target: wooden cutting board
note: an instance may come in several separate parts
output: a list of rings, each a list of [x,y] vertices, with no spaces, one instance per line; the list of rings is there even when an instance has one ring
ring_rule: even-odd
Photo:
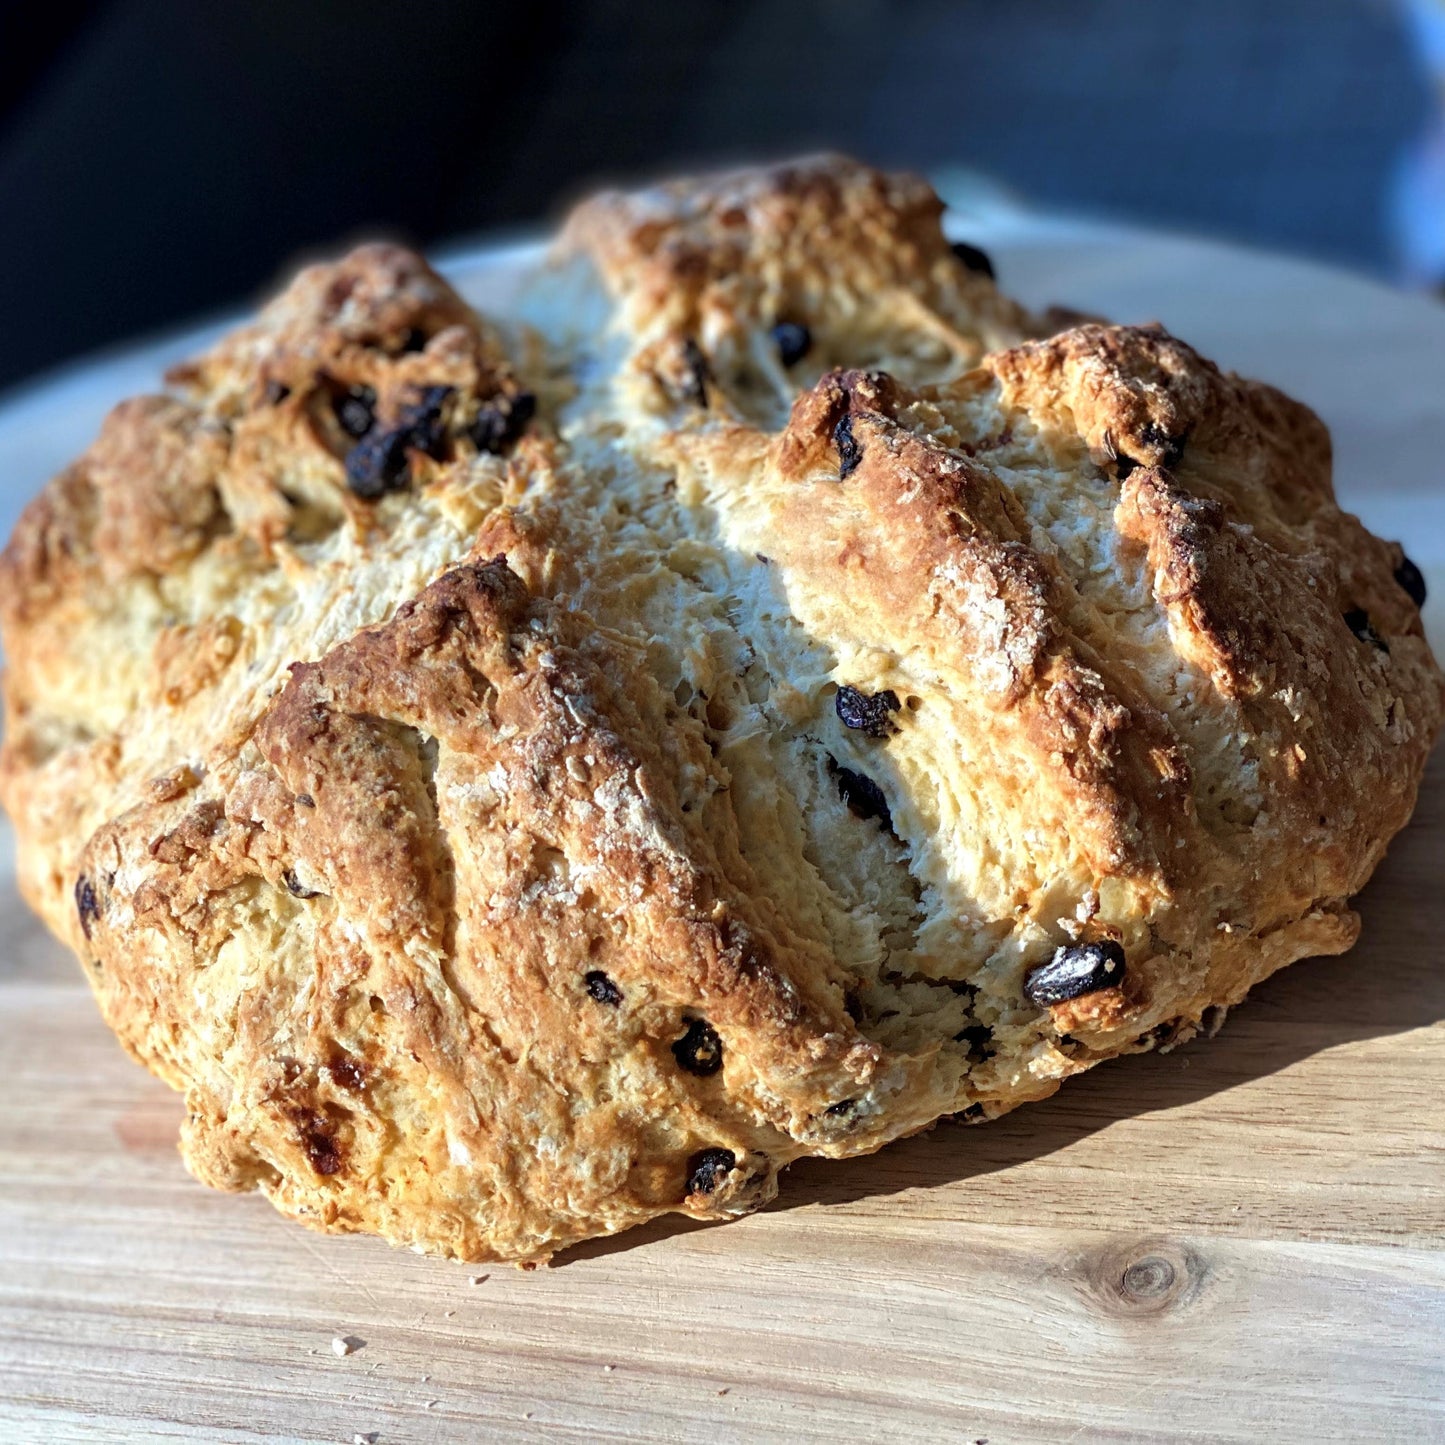
[[[567,1253],[549,1270],[474,1269],[393,1251],[373,1240],[317,1237],[279,1219],[260,1198],[217,1196],[188,1179],[175,1152],[179,1100],[124,1057],[100,1021],[78,971],[14,897],[9,832],[0,833],[0,1440],[446,1441],[480,1439],[839,1440],[1445,1440],[1445,755],[1437,754],[1413,822],[1364,896],[1365,941],[1347,958],[1300,964],[1265,984],[1213,1042],[1101,1066],[1046,1102],[979,1129],[948,1125],[865,1160],[794,1165],[773,1209],[725,1228],[670,1222]],[[1341,488],[1369,518],[1404,516],[1438,599],[1445,595],[1445,527],[1436,527],[1445,478],[1417,466],[1427,431],[1444,440],[1445,317],[1326,273],[1185,242],[996,237],[1030,297],[1162,315],[1189,336],[1188,311],[1215,328],[1228,360],[1300,390],[1330,416],[1345,457],[1374,458],[1391,484],[1377,486],[1353,464]],[[116,387],[114,370],[73,378],[69,414],[50,388],[9,431],[33,447],[82,445],[96,391]],[[1375,361],[1349,385],[1320,361],[1322,335],[1351,304],[1375,319]],[[1255,296],[1230,327],[1208,299],[1233,287]],[[1406,385],[1439,339],[1434,390]],[[61,438],[35,421],[46,409],[76,420]]]

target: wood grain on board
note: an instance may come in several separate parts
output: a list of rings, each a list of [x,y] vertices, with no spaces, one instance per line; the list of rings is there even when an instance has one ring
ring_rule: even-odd
[[[369,1240],[316,1237],[276,1217],[260,1198],[215,1195],[188,1179],[175,1152],[178,1099],[127,1059],[101,1023],[76,969],[7,896],[0,908],[0,1417],[15,1438],[300,1439],[393,1442],[512,1437],[985,1439],[1445,1439],[1445,754],[1436,757],[1415,819],[1364,896],[1365,940],[1347,957],[1300,964],[1263,985],[1214,1041],[1106,1065],[1068,1084],[1056,1098],[984,1127],[945,1126],[865,1160],[794,1165],[775,1208],[732,1226],[665,1224],[572,1251],[536,1273],[428,1261]],[[337,1357],[334,1337],[365,1341]]]
[[[1096,1068],[1047,1101],[980,1128],[947,1125],[864,1160],[794,1165],[774,1208],[728,1227],[669,1222],[567,1252],[552,1269],[468,1268],[393,1251],[375,1240],[318,1237],[280,1219],[260,1197],[215,1195],[188,1178],[175,1151],[179,1099],[128,1060],[100,1021],[79,971],[14,898],[8,834],[0,827],[0,1442],[109,1440],[450,1442],[489,1439],[1153,1441],[1445,1440],[1445,752],[1433,761],[1417,814],[1363,897],[1364,940],[1348,957],[1299,964],[1263,985],[1214,1040]],[[1000,250],[1031,299],[1161,316],[1225,360],[1287,384],[1323,409],[1340,440],[1341,492],[1376,527],[1407,539],[1432,584],[1426,626],[1445,639],[1445,499],[1437,466],[1443,421],[1427,358],[1445,353],[1445,322],[1362,284],[1200,243],[1106,239]],[[111,369],[73,377],[0,418],[0,454],[53,464],[85,439],[79,410],[135,386]]]

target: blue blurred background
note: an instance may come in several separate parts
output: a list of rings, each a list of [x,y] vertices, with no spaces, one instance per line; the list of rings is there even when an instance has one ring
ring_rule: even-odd
[[[1445,72],[1445,9],[1440,0],[852,0],[694,0],[678,4],[591,0],[392,0],[233,0],[56,0],[0,10],[0,387],[84,351],[255,296],[299,254],[379,231],[428,244],[491,228],[537,225],[592,183],[831,145],[883,164],[977,172],[1032,203],[1285,249],[1427,288],[1444,279],[1445,149],[1439,69]]]

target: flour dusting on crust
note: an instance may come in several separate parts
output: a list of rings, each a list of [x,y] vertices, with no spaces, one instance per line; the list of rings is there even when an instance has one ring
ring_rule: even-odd
[[[416,255],[380,244],[304,272],[255,322],[110,416],[93,445],[28,507],[0,564],[7,720],[0,793],[17,826],[24,893],[82,960],[106,1017],[129,1051],[187,1097],[182,1149],[194,1174],[221,1189],[259,1189],[299,1222],[470,1259],[530,1261],[671,1210],[718,1220],[763,1206],[792,1159],[865,1153],[942,1118],[991,1119],[1104,1059],[1211,1033],[1257,981],[1298,958],[1348,949],[1359,927],[1350,903],[1408,817],[1445,702],[1403,554],[1335,506],[1326,429],[1303,405],[1218,369],[1162,330],[1032,317],[947,244],[927,185],[828,157],[587,201],[507,316],[479,317]]]

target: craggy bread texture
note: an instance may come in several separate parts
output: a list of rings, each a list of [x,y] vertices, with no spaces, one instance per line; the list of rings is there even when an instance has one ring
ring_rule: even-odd
[[[950,252],[927,186],[830,158],[585,203],[510,315],[483,322],[414,255],[377,245],[305,273],[257,322],[172,377],[169,394],[122,403],[90,450],[30,505],[4,556],[0,616],[9,666],[0,789],[18,829],[24,892],[83,961],[107,1019],[134,1056],[187,1095],[184,1157],[202,1181],[262,1191],[298,1221],[475,1260],[531,1260],[672,1209],[717,1219],[757,1208],[794,1157],[863,1153],[945,1116],[991,1118],[1102,1059],[1210,1032],[1256,981],[1299,957],[1348,949],[1359,925],[1349,903],[1408,816],[1443,705],[1403,555],[1335,507],[1325,428],[1297,402],[1221,372],[1159,329],[1084,324],[1054,336]],[[1036,981],[1058,949],[1125,965],[1050,1004]]]

